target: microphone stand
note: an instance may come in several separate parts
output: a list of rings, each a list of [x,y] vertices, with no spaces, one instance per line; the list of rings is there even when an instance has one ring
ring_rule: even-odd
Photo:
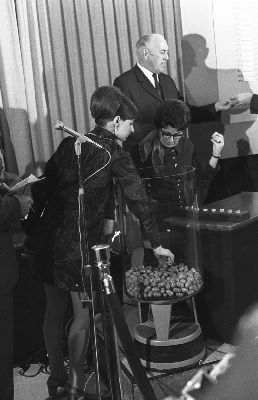
[[[103,340],[105,348],[105,359],[107,370],[109,383],[112,393],[112,400],[123,400],[122,375],[121,373],[120,356],[117,335],[116,331],[107,302],[106,297],[110,292],[110,288],[111,286],[111,291],[115,293],[115,289],[110,272],[110,250],[109,245],[103,245],[99,244],[92,247],[95,257],[94,265],[98,268],[99,281],[98,279],[101,310],[101,317],[103,333]]]
[[[93,247],[95,254],[96,261],[95,262],[99,269],[100,281],[102,282],[101,301],[106,321],[102,322],[104,340],[107,339],[109,360],[114,370],[112,386],[113,394],[112,400],[123,400],[122,381],[119,350],[117,339],[117,336],[119,338],[122,348],[143,399],[144,400],[157,400],[153,389],[149,381],[135,349],[134,343],[124,316],[123,310],[117,295],[113,281],[107,269],[109,257],[109,245],[98,245]],[[107,338],[104,337],[106,333]]]
[[[79,187],[78,202],[80,211],[79,220],[81,236],[80,237],[81,242],[82,258],[82,266],[83,272],[82,276],[84,287],[85,287],[89,298],[82,298],[79,291],[79,296],[84,308],[88,303],[89,310],[90,332],[90,336],[92,341],[92,345],[94,366],[95,379],[96,391],[96,395],[98,400],[102,400],[101,393],[100,385],[99,362],[99,357],[97,343],[97,335],[95,323],[94,319],[95,311],[94,303],[92,295],[93,290],[92,279],[92,268],[90,264],[89,257],[89,253],[87,237],[86,223],[84,203],[84,191],[82,175],[81,170],[81,141],[79,136],[75,143],[75,151],[78,158]],[[84,280],[84,275],[86,279]]]

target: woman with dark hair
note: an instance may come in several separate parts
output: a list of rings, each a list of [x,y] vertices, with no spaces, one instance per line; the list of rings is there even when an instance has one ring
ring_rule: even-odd
[[[186,205],[183,193],[184,180],[180,178],[180,174],[184,173],[189,166],[195,169],[196,184],[198,189],[198,195],[199,205],[201,205],[205,199],[207,190],[211,181],[219,169],[218,161],[222,150],[224,146],[224,137],[220,133],[216,132],[210,137],[213,144],[212,153],[210,160],[205,167],[201,164],[196,154],[193,143],[184,134],[184,130],[189,126],[191,119],[190,109],[185,103],[179,100],[169,99],[160,104],[155,113],[154,120],[156,129],[152,131],[140,142],[139,146],[133,149],[131,155],[142,177],[145,177],[153,171],[153,177],[166,174],[168,178],[153,180],[152,197],[161,204],[169,205],[170,212],[173,208],[183,207]],[[157,208],[160,212],[161,207]]]
[[[83,308],[79,295],[86,292],[82,280],[81,268],[82,258],[80,244],[80,235],[78,223],[78,193],[79,187],[77,157],[75,153],[75,138],[67,137],[62,141],[57,150],[46,164],[44,186],[34,184],[32,190],[35,194],[34,203],[27,222],[26,235],[35,234],[35,255],[34,259],[38,277],[45,285],[47,300],[47,306],[44,324],[44,337],[50,364],[51,374],[48,380],[49,395],[56,395],[58,387],[66,387],[67,399],[75,399],[83,395],[85,382],[84,369],[85,356],[89,335],[89,313],[87,308]],[[137,110],[133,103],[116,88],[111,86],[102,86],[92,94],[90,109],[97,126],[86,136],[101,146],[97,147],[87,142],[81,144],[81,174],[83,178],[85,217],[87,225],[87,236],[88,248],[101,243],[102,233],[110,233],[110,224],[104,224],[114,219],[114,204],[112,195],[113,177],[121,178],[123,194],[128,206],[140,221],[144,234],[150,240],[156,257],[163,256],[173,261],[173,256],[170,251],[161,247],[156,222],[153,215],[151,202],[148,198],[131,158],[117,143],[116,138],[123,142],[133,130],[133,122],[137,115]],[[69,372],[68,381],[64,366],[62,352],[63,321],[69,293],[73,303],[74,320],[70,330],[68,342],[69,348]]]

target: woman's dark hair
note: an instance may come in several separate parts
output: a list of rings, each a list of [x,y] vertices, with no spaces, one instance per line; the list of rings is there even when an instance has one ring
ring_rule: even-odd
[[[90,108],[92,117],[95,119],[95,123],[103,126],[107,122],[115,118],[115,116],[119,116],[123,120],[130,119],[134,119],[137,117],[138,113],[136,106],[117,88],[113,86],[102,86],[97,89],[93,94],[91,98]]]
[[[183,101],[171,99],[172,100],[166,100],[158,106],[155,113],[154,120],[155,125],[157,129],[164,128],[170,126],[179,130],[184,130],[189,126],[191,119],[190,109]]]

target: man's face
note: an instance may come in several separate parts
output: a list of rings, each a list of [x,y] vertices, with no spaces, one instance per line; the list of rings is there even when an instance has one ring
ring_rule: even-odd
[[[165,39],[161,37],[159,37],[147,44],[146,48],[144,50],[144,54],[146,62],[147,67],[151,72],[156,73],[161,73],[165,71],[167,61],[169,60],[168,51],[168,45]]]

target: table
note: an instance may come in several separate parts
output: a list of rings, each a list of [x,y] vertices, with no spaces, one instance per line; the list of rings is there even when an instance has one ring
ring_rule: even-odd
[[[232,343],[236,325],[240,316],[246,311],[249,306],[258,300],[258,192],[243,192],[234,196],[206,205],[210,208],[250,211],[250,219],[240,222],[214,221],[204,220],[198,220],[198,240],[200,265],[203,269],[204,286],[202,292],[196,296],[197,315],[205,336],[223,341],[228,343]],[[187,223],[178,217],[171,217],[164,220],[168,228],[177,224]]]

